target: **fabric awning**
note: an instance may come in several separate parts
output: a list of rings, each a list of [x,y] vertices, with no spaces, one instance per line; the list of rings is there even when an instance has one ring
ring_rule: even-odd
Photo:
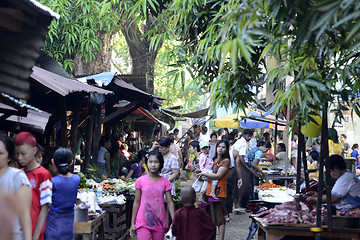
[[[158,119],[147,110],[143,108],[139,108],[138,110],[143,114],[153,121],[161,124],[165,130],[166,131],[170,129],[170,125],[162,121],[161,121]]]
[[[163,108],[161,108],[161,110],[170,115],[174,117],[180,117],[195,118],[199,118],[204,117],[208,115],[209,108],[201,109],[202,110],[186,113],[184,114],[173,111],[169,109]]]
[[[87,82],[93,80],[97,84],[102,87],[106,89],[114,91],[117,95],[117,91],[114,85],[118,87],[120,91],[119,92],[120,97],[127,100],[132,101],[136,100],[139,101],[139,98],[151,99],[156,105],[161,106],[164,99],[155,95],[148,93],[126,82],[119,77],[116,72],[106,72],[98,74],[92,75],[77,79],[82,82]],[[121,90],[126,90],[122,92]]]
[[[249,111],[245,116],[242,114],[233,114],[219,119],[215,119],[214,121],[214,125],[215,127],[219,127],[238,128],[240,123],[240,127],[253,129],[254,128],[274,128],[277,123],[279,131],[280,130],[285,130],[286,126],[286,121],[277,119],[273,116],[272,115],[262,116],[259,112]]]
[[[79,92],[95,93],[107,95],[108,94],[113,94],[113,92],[83,83],[79,81],[70,79],[56,74],[48,71],[44,69],[34,66],[32,74],[29,76],[41,84],[63,96],[68,95],[72,93]]]

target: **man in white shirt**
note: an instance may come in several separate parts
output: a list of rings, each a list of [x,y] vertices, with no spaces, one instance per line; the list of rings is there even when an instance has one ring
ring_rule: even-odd
[[[247,157],[249,149],[249,141],[253,135],[253,131],[249,129],[245,129],[242,134],[240,139],[236,141],[233,147],[233,154],[235,161],[235,165],[237,176],[237,180],[234,193],[234,201],[235,207],[234,211],[238,213],[246,211],[243,209],[241,209],[240,204],[243,197],[250,197],[251,193],[251,183],[250,179],[244,178],[242,176],[242,171],[247,171],[250,173],[254,172],[247,163]],[[241,185],[243,187],[241,190]],[[250,195],[249,194],[249,189],[250,191]],[[244,196],[245,195],[249,195],[249,196]]]
[[[210,136],[207,134],[208,130],[206,126],[202,126],[201,128],[201,132],[200,132],[198,140],[200,143],[203,142],[210,142]]]

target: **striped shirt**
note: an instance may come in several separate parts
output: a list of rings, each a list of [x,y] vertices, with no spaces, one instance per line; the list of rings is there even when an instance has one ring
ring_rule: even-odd
[[[172,153],[171,156],[167,159],[164,161],[164,165],[160,173],[160,176],[164,177],[167,179],[172,175],[172,171],[173,169],[180,170],[179,163],[178,164],[178,160]],[[171,193],[174,197],[175,193],[175,181],[171,181],[172,187]]]
[[[42,206],[46,204],[52,204],[52,188],[51,175],[44,167],[40,166],[40,167],[30,171],[26,172],[28,178],[32,189],[32,196],[31,215],[33,231],[34,232],[40,211]],[[42,240],[45,229],[45,224],[39,239]]]

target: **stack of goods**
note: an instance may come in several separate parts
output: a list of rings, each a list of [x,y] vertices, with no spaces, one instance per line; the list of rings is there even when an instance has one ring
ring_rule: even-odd
[[[315,218],[315,217],[311,215],[307,209],[302,209],[300,203],[299,203],[295,201],[289,201],[291,202],[286,202],[280,205],[275,206],[275,207],[255,215],[255,217],[263,217],[262,221],[265,223],[280,224],[290,223],[291,224],[315,224],[316,219]]]

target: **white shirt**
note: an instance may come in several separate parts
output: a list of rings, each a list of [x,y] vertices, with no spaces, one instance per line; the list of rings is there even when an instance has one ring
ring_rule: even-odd
[[[240,156],[244,156],[244,161],[247,162],[248,162],[247,157],[249,149],[249,145],[245,138],[242,137],[238,140],[237,140],[233,146],[233,149],[238,151],[238,152]]]
[[[351,172],[347,171],[341,176],[337,179],[332,189],[331,194],[335,195],[342,198],[343,199],[338,202],[334,204],[336,208],[337,209],[341,211],[347,211],[351,210],[360,206],[360,180],[354,176]]]
[[[210,148],[209,153],[213,159],[215,157],[216,149],[216,142],[213,146],[210,142]]]
[[[106,163],[106,161],[104,157],[104,155],[107,151],[108,153],[108,150],[106,148],[102,147],[101,146],[98,152],[98,162],[101,163]]]
[[[293,157],[296,158],[298,157],[298,148],[297,150],[298,146],[298,139],[294,141],[294,144]]]
[[[200,133],[199,136],[199,137],[198,139],[199,143],[205,142],[209,142],[210,140],[210,136],[208,134],[204,134]]]
[[[231,166],[234,167],[235,167],[235,161],[233,153],[233,146],[230,146],[229,152],[230,156]]]

